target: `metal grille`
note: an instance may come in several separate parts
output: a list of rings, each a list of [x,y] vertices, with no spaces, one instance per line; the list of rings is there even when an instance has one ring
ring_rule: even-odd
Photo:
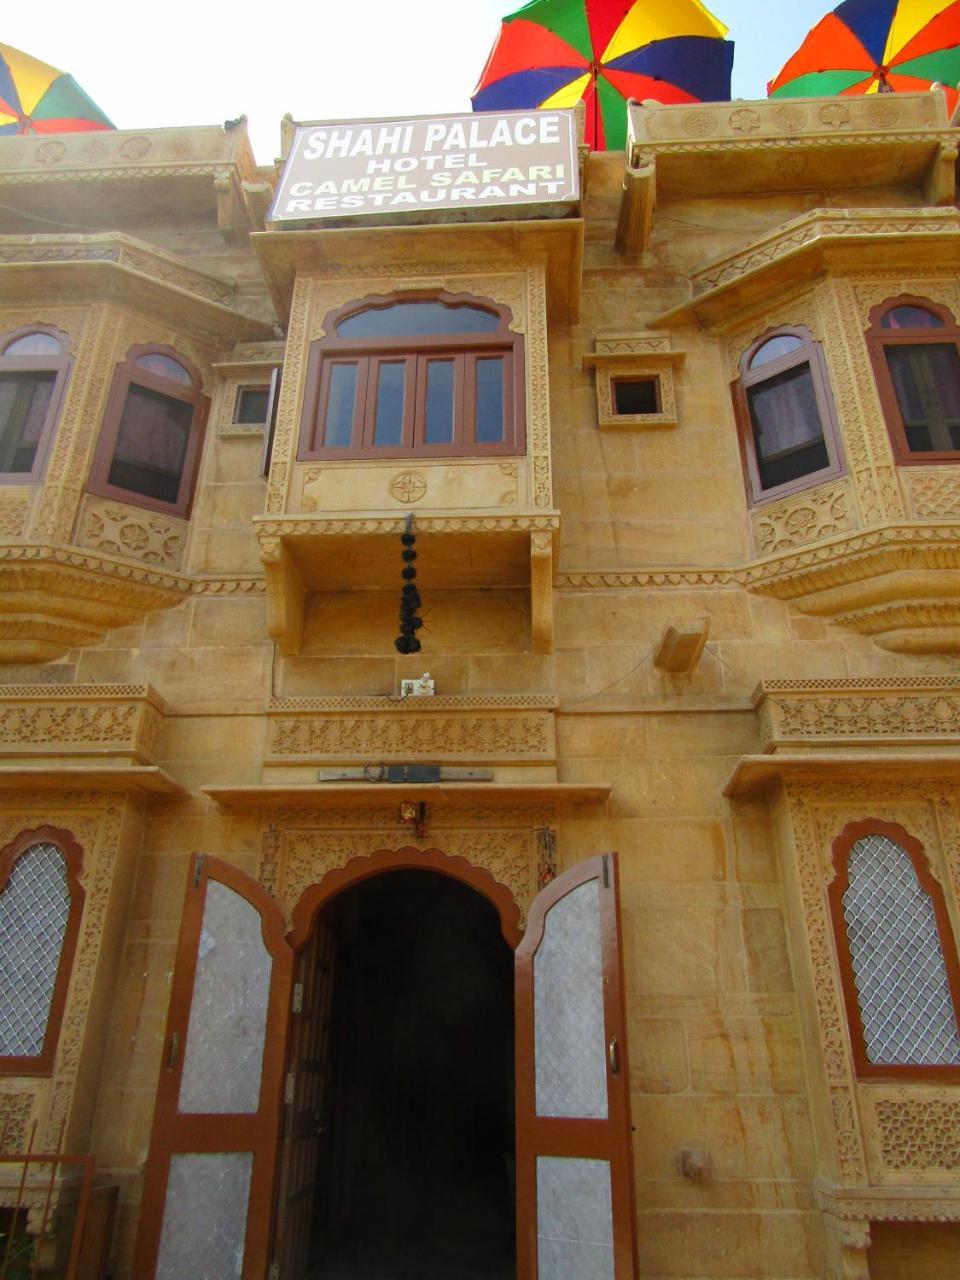
[[[842,901],[869,1062],[887,1065],[960,1065],[960,1040],[932,900],[919,883],[911,858],[902,847],[884,836],[871,835],[856,842],[849,857],[849,886]]]
[[[53,992],[70,909],[70,894],[63,855],[57,847],[48,843],[39,843],[27,849],[14,864],[6,889],[0,896],[0,1056],[38,1056],[42,1050]]]

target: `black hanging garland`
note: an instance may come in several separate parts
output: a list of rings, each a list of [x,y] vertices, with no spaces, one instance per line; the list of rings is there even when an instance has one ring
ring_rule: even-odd
[[[421,598],[415,583],[417,571],[413,564],[417,559],[417,553],[415,549],[416,537],[412,531],[413,517],[412,513],[407,516],[406,528],[400,539],[403,546],[402,557],[404,564],[401,577],[405,580],[401,592],[399,622],[400,620],[400,635],[395,641],[395,646],[399,653],[406,655],[414,654],[421,651],[422,645],[416,634],[423,626],[423,622],[417,611],[421,608]]]

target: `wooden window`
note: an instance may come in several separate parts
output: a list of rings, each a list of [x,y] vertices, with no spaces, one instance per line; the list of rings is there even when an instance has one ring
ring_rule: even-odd
[[[268,420],[271,387],[269,383],[263,385],[239,387],[234,407],[233,422],[239,425],[259,425],[266,424]]]
[[[752,503],[766,502],[818,483],[843,471],[835,413],[822,349],[805,328],[795,327],[769,333],[752,345],[740,360],[740,377],[734,385],[734,402],[749,496]]]
[[[125,362],[118,367],[110,393],[88,486],[91,493],[183,517],[189,515],[198,468],[208,404],[200,389],[199,376],[178,353],[164,347],[140,346],[132,347]]]
[[[960,461],[960,329],[949,310],[924,298],[905,295],[888,301],[873,310],[867,340],[885,418],[897,461],[905,466]]]
[[[873,819],[850,824],[832,845],[836,872],[829,895],[854,1060],[860,1077],[960,1079],[960,1029],[956,1018],[960,1002],[960,970],[954,937],[942,889],[932,875],[921,844],[898,825]]]
[[[70,365],[66,336],[48,325],[19,330],[0,338],[0,484],[26,484],[39,482],[43,474],[60,409]]]
[[[0,1073],[25,1076],[51,1073],[81,918],[84,893],[79,880],[83,854],[71,834],[48,826],[24,832],[0,851]]]
[[[513,455],[524,451],[524,400],[522,339],[509,330],[509,311],[491,302],[441,293],[371,298],[342,308],[328,316],[324,326],[329,336],[311,346],[298,457],[302,459],[431,456]]]

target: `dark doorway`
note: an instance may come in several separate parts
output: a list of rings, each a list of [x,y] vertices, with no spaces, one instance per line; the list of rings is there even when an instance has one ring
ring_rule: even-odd
[[[317,928],[329,930],[332,983],[326,1096],[322,1107],[317,1188],[311,1217],[310,1280],[512,1280],[514,1276],[514,956],[501,934],[498,913],[488,900],[461,882],[431,871],[385,872],[344,891],[321,914]]]

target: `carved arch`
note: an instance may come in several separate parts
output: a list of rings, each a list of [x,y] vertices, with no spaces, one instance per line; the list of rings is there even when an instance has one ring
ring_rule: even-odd
[[[401,870],[430,870],[459,881],[486,898],[497,911],[503,936],[510,947],[515,950],[522,937],[520,909],[509,888],[496,880],[488,870],[474,865],[464,858],[447,854],[436,848],[421,850],[410,845],[396,850],[383,849],[372,854],[354,857],[344,865],[330,871],[317,883],[307,888],[293,910],[291,932],[286,936],[294,950],[299,950],[308,939],[317,913],[342,892],[356,884],[384,873]]]

